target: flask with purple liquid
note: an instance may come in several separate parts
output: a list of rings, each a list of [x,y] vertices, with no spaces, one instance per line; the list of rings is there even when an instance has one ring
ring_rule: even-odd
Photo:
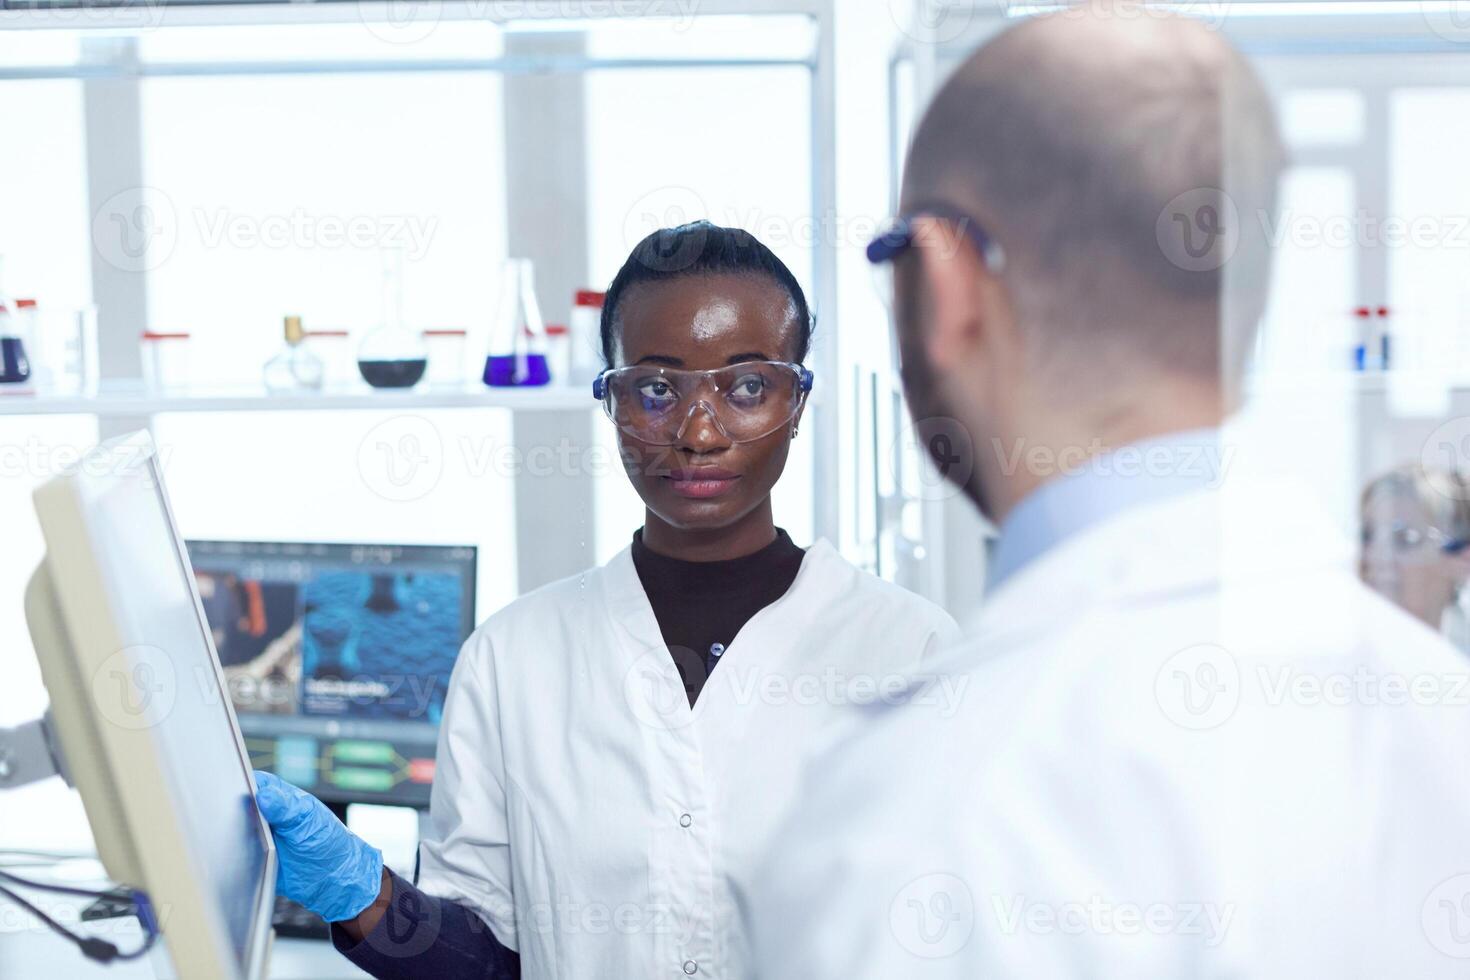
[[[501,288],[483,378],[485,385],[495,387],[539,386],[549,384],[550,378],[545,341],[545,329],[535,294],[533,266],[529,259],[507,259],[502,269]]]

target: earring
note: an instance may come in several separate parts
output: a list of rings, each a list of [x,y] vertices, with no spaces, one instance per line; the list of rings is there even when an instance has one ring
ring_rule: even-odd
[[[798,426],[795,424],[793,424],[791,430],[791,438],[796,438],[798,433]]]

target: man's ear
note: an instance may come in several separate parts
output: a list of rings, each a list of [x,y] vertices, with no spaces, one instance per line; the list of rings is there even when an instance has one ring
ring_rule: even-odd
[[[984,266],[965,239],[945,222],[925,216],[914,219],[914,246],[929,305],[928,315],[923,326],[923,343],[930,362],[937,370],[950,370],[970,360],[983,342],[986,325],[981,306],[982,278],[987,274]]]

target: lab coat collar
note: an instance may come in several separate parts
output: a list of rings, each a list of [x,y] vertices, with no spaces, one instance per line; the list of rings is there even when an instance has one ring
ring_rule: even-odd
[[[602,592],[610,617],[620,628],[625,653],[636,659],[651,650],[665,650],[661,631],[636,569],[629,546],[621,550],[599,570]],[[781,616],[783,622],[794,613],[799,623],[802,609],[810,609],[828,601],[835,591],[849,584],[856,571],[826,539],[818,539],[806,552],[796,578],[785,594],[773,604],[758,612],[751,622],[768,620],[773,616]]]
[[[1174,432],[1134,443],[1091,457],[1040,486],[1020,501],[1001,524],[987,583],[993,589],[1063,540],[1123,511],[1221,484],[1229,461],[1219,428],[1206,428]]]
[[[966,621],[968,635],[990,640],[977,646],[997,652],[1059,628],[1097,604],[1154,601],[1199,590],[1260,589],[1262,583],[1325,570],[1351,570],[1352,545],[1327,519],[1317,497],[1300,482],[1285,478],[1248,478],[1124,511],[1079,533],[1039,557],[1007,580]]]

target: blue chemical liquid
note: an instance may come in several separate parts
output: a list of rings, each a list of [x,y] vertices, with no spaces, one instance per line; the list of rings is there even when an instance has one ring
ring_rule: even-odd
[[[31,376],[31,368],[21,339],[17,337],[0,337],[0,384],[8,383],[13,384],[26,382]]]
[[[487,358],[483,378],[485,385],[494,387],[543,386],[550,382],[549,364],[545,355],[532,353],[525,355],[492,355]]]

